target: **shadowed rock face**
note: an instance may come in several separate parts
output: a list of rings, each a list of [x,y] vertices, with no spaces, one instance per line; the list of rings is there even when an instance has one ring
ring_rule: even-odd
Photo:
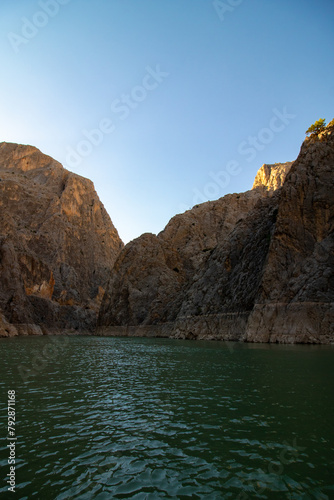
[[[108,291],[103,300],[100,316],[102,322],[112,325],[127,325],[153,324],[174,321],[182,308],[186,293],[191,283],[197,279],[197,273],[206,268],[206,264],[212,252],[226,240],[238,221],[241,222],[261,197],[260,193],[250,192],[240,195],[228,195],[219,200],[198,205],[183,214],[175,216],[158,236],[145,234],[126,245],[116,262],[109,282]]]
[[[111,275],[108,290],[103,299],[99,319],[99,326],[134,325],[148,325],[166,323],[173,323],[172,336],[184,338],[210,338],[203,324],[211,321],[212,315],[244,313],[252,310],[262,277],[262,269],[268,250],[277,214],[278,197],[276,192],[273,196],[262,196],[259,191],[252,191],[237,195],[229,195],[215,202],[208,202],[172,219],[163,232],[157,236],[146,234],[126,245],[117,260]],[[237,334],[233,332],[228,338],[239,338],[241,333]]]
[[[205,338],[273,342],[334,342],[334,239],[333,181],[334,177],[334,131],[328,126],[323,133],[304,142],[297,160],[293,163],[263,165],[257,174],[252,191],[237,195],[228,195],[218,201],[205,203],[173,218],[160,235],[144,235],[125,247],[118,258],[112,272],[109,286],[102,303],[98,323],[100,333],[116,332],[131,335],[157,335],[181,338]]]
[[[260,284],[263,262],[267,254],[274,223],[277,215],[278,194],[266,184],[260,185],[261,178],[255,189],[245,193],[228,195],[216,201],[196,205],[193,209],[174,217],[159,235],[146,234],[128,244],[119,255],[112,273],[108,289],[102,303],[99,319],[99,326],[148,325],[166,323],[173,323],[173,336],[192,338],[203,334],[203,326],[194,329],[194,320],[212,315],[251,310]],[[280,164],[279,175],[283,178],[290,168],[291,163]],[[273,173],[270,177],[270,187],[273,185]],[[262,176],[262,182],[266,182],[266,178]],[[189,328],[190,317],[193,324]]]
[[[276,341],[327,342],[334,341],[334,198],[333,194],[334,176],[334,130],[328,127],[324,132],[315,137],[308,138],[302,146],[300,154],[292,167],[281,190],[278,214],[274,232],[271,242],[256,305],[250,317],[245,339],[253,341]]]
[[[42,329],[63,328],[91,330],[95,327],[96,317],[112,265],[123,245],[108,215],[98,197],[91,181],[68,171],[60,164],[34,147],[14,144],[0,143],[0,154],[0,308],[7,322],[21,326],[16,328],[21,333],[31,333],[32,325],[40,325]]]

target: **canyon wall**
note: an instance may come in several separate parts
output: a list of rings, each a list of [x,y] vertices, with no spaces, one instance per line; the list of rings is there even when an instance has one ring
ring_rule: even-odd
[[[62,165],[33,147],[7,143],[0,143],[0,335],[33,334],[67,329],[81,331],[93,331],[96,325],[96,319],[113,264],[123,245],[107,213],[99,199],[91,181],[64,169]]]
[[[334,198],[332,193],[334,176],[334,126],[328,126],[324,131],[305,140],[296,161],[262,166],[257,173],[252,190],[243,193],[227,195],[215,201],[206,202],[172,218],[163,231],[156,235],[146,233],[124,246],[96,193],[92,182],[63,168],[60,164],[33,147],[4,143],[0,145],[0,336],[27,335],[72,332],[106,335],[155,336],[189,339],[214,339],[251,342],[334,343]]]
[[[334,341],[334,286],[333,223],[334,136],[333,127],[328,127],[322,134],[305,139],[296,162],[262,166],[256,176],[252,190],[245,193],[228,195],[216,201],[204,203],[173,218],[159,235],[145,234],[124,247],[115,263],[107,290],[102,302],[98,323],[98,334],[157,335],[175,338],[240,340],[252,342],[287,342],[328,343]]]

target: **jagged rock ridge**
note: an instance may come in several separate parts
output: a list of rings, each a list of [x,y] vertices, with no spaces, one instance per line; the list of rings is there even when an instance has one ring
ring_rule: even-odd
[[[257,174],[252,191],[236,195],[228,195],[218,201],[205,203],[173,218],[160,235],[145,234],[127,245],[120,254],[112,272],[109,286],[101,306],[98,332],[106,334],[144,335],[158,335],[179,338],[200,338],[276,342],[334,342],[334,292],[333,221],[334,203],[332,193],[334,166],[334,133],[332,127],[328,127],[323,133],[305,140],[297,160],[293,163],[263,165]]]
[[[64,169],[62,165],[33,147],[7,143],[0,143],[0,281],[0,311],[1,317],[0,332],[4,335],[40,333],[57,329],[72,329],[91,332],[96,326],[96,318],[112,266],[123,245],[108,215],[98,197],[91,181]]]

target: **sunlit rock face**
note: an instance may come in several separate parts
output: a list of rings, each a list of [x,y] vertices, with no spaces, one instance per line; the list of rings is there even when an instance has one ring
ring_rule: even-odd
[[[319,342],[326,343],[334,341],[334,235],[334,197],[332,192],[334,176],[334,142],[333,129],[328,127],[323,133],[305,140],[296,161],[262,166],[257,174],[252,191],[240,194],[227,195],[219,200],[198,205],[183,214],[175,216],[158,236],[146,234],[127,245],[121,252],[112,271],[109,286],[102,302],[98,323],[99,333],[118,332],[127,335],[158,335],[179,338],[201,338],[271,342]]]
[[[272,194],[276,190],[283,186],[286,177],[291,167],[292,162],[288,162],[284,163],[275,163],[274,165],[264,164],[262,166],[257,173],[254,182],[252,189],[254,190],[257,189],[262,191],[262,193]]]
[[[5,319],[21,333],[32,333],[32,325],[39,325],[42,332],[51,329],[64,329],[91,330],[95,328],[96,317],[112,265],[123,245],[108,215],[98,197],[91,181],[64,169],[62,165],[32,146],[4,143],[0,143],[0,150],[0,290],[0,308]],[[3,336],[7,332],[0,326]]]

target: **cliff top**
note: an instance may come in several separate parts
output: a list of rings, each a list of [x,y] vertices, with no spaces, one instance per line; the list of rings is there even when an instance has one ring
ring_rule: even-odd
[[[259,169],[255,178],[252,189],[255,190],[255,189],[260,190],[264,192],[272,192],[278,189],[282,186],[289,171],[293,162],[284,162],[286,163],[265,164]]]
[[[11,170],[16,169],[25,172],[32,170],[36,170],[41,168],[50,166],[65,170],[62,165],[51,157],[42,153],[40,150],[35,147],[28,145],[22,145],[14,143],[1,142],[0,145],[0,168],[7,170]]]

